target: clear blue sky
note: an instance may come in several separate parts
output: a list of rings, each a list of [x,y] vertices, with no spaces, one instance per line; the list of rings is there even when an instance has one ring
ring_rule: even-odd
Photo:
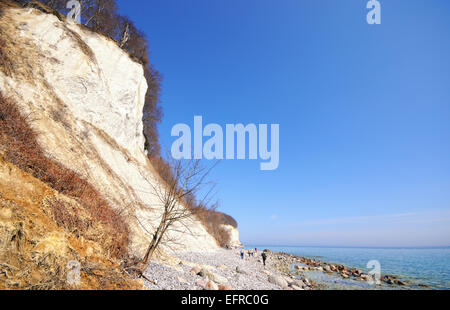
[[[217,123],[223,126],[228,123],[280,123],[280,166],[277,171],[261,172],[258,161],[223,161],[211,177],[218,182],[220,209],[238,219],[242,241],[253,244],[278,245],[375,246],[450,246],[450,0],[382,0],[382,24],[369,26],[366,22],[366,0],[163,0],[141,1],[119,0],[120,11],[131,18],[148,36],[152,51],[151,60],[164,77],[162,102],[165,115],[160,131],[162,141],[168,149],[175,139],[170,136],[172,126],[178,123],[193,124],[193,115],[202,115],[205,123]]]

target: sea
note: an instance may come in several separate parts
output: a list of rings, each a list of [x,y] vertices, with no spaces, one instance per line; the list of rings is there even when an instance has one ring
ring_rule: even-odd
[[[367,273],[372,269],[367,266],[370,261],[379,261],[382,275],[393,275],[397,276],[402,280],[411,284],[407,287],[450,290],[450,247],[422,248],[366,248],[344,247],[316,247],[251,245],[246,248],[256,248],[260,250],[268,249],[275,252],[282,252],[298,256],[311,258],[334,264],[342,264],[351,268],[357,268],[363,270]],[[344,283],[341,278],[334,283]],[[355,285],[363,285],[356,282]],[[324,279],[316,279],[319,281]],[[347,288],[351,289],[351,285]]]

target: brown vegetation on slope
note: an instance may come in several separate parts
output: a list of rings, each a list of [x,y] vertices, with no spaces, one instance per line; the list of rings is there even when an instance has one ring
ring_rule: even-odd
[[[36,140],[36,133],[28,124],[30,116],[26,117],[19,112],[16,106],[0,93],[0,148],[4,153],[4,157],[10,162],[47,184],[53,189],[78,201],[85,209],[93,219],[94,223],[85,223],[69,218],[63,205],[54,205],[56,218],[59,224],[76,231],[79,235],[91,240],[96,239],[88,233],[89,226],[98,222],[105,226],[105,238],[102,242],[106,251],[115,257],[124,257],[127,253],[128,233],[128,227],[121,218],[108,204],[100,194],[92,186],[73,171],[46,157]]]
[[[138,289],[142,288],[142,282],[133,280],[124,270],[116,259],[111,258],[102,246],[103,236],[107,232],[107,228],[102,224],[95,221],[77,201],[59,193],[9,162],[0,153],[0,289],[53,289]],[[88,240],[78,233],[77,228],[83,226],[87,233],[97,235],[97,242]],[[75,261],[79,268],[80,282],[69,283],[71,272],[75,277],[79,272],[70,268]]]

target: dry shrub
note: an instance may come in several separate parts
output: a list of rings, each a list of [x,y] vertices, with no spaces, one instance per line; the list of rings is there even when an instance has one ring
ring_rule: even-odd
[[[24,7],[27,7],[34,8],[48,14],[52,14],[56,16],[60,21],[64,21],[65,20],[65,16],[56,10],[49,6],[39,1],[32,0],[32,1],[25,2],[23,1],[16,1],[19,3],[23,2]]]
[[[23,192],[20,187],[3,186],[0,195],[0,289],[28,289],[33,290],[90,289],[140,289],[143,285],[138,281],[134,281],[126,271],[113,259],[108,259],[99,246],[100,242],[87,241],[63,230],[45,213],[46,207],[42,205],[41,201],[48,193],[45,186],[39,181],[17,171],[10,178],[17,178],[27,183],[28,186],[33,187],[33,196],[22,196]],[[67,278],[71,261],[79,262],[81,266],[81,282],[77,285],[68,284]],[[10,166],[13,170],[18,168],[4,162],[0,156],[0,166],[5,171]],[[14,200],[6,199],[2,194],[14,198]]]
[[[95,221],[102,223],[106,228],[111,238],[111,242],[104,245],[113,257],[124,257],[127,253],[127,248],[129,229],[119,214],[113,210],[97,190],[79,175],[75,172],[48,158],[37,142],[37,133],[28,125],[30,116],[23,116],[19,111],[14,103],[7,99],[0,92],[0,146],[5,152],[6,159],[28,173],[47,184],[58,192],[74,198],[82,205]],[[56,216],[59,220],[65,216],[64,205],[56,205]],[[82,236],[86,233],[86,227],[71,219],[70,225],[75,225]],[[89,238],[89,234],[84,237]]]
[[[193,193],[184,197],[183,205],[190,210],[206,229],[215,239],[220,246],[224,247],[228,245],[230,241],[230,237],[228,232],[222,228],[222,225],[229,225],[237,228],[238,224],[234,218],[221,212],[216,211],[217,206],[211,207],[207,207],[197,201]],[[173,184],[175,179],[173,172],[169,163],[159,156],[150,158],[152,165],[158,173],[162,180],[168,184]]]
[[[0,0],[0,13],[2,10],[2,8],[6,7],[10,7],[15,8],[20,7],[20,6],[17,1],[11,0]]]
[[[12,62],[9,58],[8,52],[5,48],[6,44],[3,38],[0,35],[0,70],[3,71],[6,76],[11,76],[11,75],[13,71]],[[0,18],[2,13],[1,12],[1,6],[0,9]]]
[[[86,220],[87,216],[82,214],[84,210],[80,210],[73,205],[66,203],[62,200],[58,199],[52,199],[47,201],[47,205],[50,207],[52,217],[59,227],[63,227],[67,231],[73,233],[83,232],[87,232],[89,228],[89,224]]]
[[[168,184],[173,184],[175,178],[174,178],[170,164],[161,157],[150,157],[150,162],[151,160],[152,165],[158,173],[162,180]]]

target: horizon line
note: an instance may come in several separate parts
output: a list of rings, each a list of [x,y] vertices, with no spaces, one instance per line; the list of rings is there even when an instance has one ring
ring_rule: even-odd
[[[355,248],[366,249],[435,249],[450,248],[450,245],[442,246],[339,246],[309,245],[272,245],[256,244],[246,243],[248,244],[243,243],[244,247],[254,246],[257,247],[289,247],[293,248],[295,247],[318,248]]]

